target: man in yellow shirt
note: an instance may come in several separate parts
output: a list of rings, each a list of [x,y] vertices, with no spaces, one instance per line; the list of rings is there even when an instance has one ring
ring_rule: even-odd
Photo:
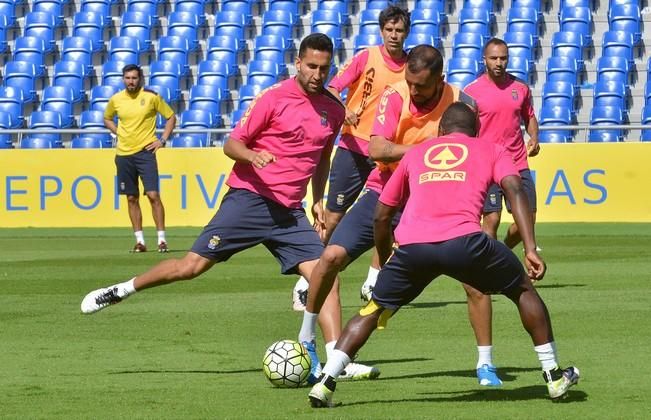
[[[142,70],[139,66],[131,64],[123,67],[123,80],[126,88],[111,97],[104,113],[104,124],[113,134],[117,135],[117,153],[115,160],[117,171],[119,193],[127,196],[129,215],[136,239],[136,244],[132,252],[145,252],[146,248],[142,227],[142,214],[139,202],[138,178],[141,178],[144,188],[144,192],[151,204],[153,217],[158,233],[158,252],[167,252],[168,248],[165,236],[165,222],[164,209],[159,192],[159,176],[155,153],[159,148],[164,147],[176,124],[176,118],[174,112],[166,102],[155,92],[142,87],[144,79]],[[155,134],[157,113],[162,114],[166,121],[163,133],[159,139]],[[117,126],[114,120],[116,114],[119,120]]]

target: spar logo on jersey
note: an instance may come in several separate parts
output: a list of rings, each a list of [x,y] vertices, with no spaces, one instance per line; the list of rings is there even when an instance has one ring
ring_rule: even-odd
[[[452,170],[463,163],[468,158],[468,150],[466,146],[462,144],[450,143],[442,143],[434,145],[427,150],[424,156],[424,165],[435,170],[422,173],[419,177],[419,184],[428,182],[447,181],[454,181],[463,182],[466,178],[466,172]]]
[[[513,89],[511,92],[512,99],[515,101],[519,100],[518,99],[518,94],[517,90]]]

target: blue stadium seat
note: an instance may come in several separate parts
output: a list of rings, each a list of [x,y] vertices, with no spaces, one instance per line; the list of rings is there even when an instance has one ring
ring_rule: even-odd
[[[359,23],[359,34],[369,34],[378,35],[380,34],[379,17],[381,10],[377,9],[365,9],[360,12]]]
[[[243,14],[245,17],[245,25],[250,25],[253,19],[252,6],[255,2],[247,0],[222,0],[221,5],[221,11],[226,12],[235,12]]]
[[[138,12],[144,15],[150,16],[152,25],[156,23],[159,19],[158,10],[158,4],[156,0],[126,0],[126,9],[127,13],[134,12]]]
[[[276,35],[284,37],[289,43],[294,39],[294,29],[293,15],[291,12],[283,10],[268,10],[263,14],[262,21],[262,35]]]
[[[144,87],[149,90],[157,93],[166,103],[171,104],[172,102],[172,94],[169,87],[160,85],[149,85]]]
[[[559,126],[564,126],[571,125],[573,117],[569,109],[560,107],[542,107],[540,111],[539,121],[540,127]],[[559,142],[571,142],[573,135],[572,130],[560,129],[554,130],[541,130],[539,136],[539,140],[544,143]]]
[[[32,0],[32,12],[41,12],[50,14],[55,17],[55,27],[63,26],[64,22],[63,4],[63,0]]]
[[[384,10],[389,5],[389,1],[387,0],[367,0],[366,8],[369,9],[373,9]]]
[[[433,46],[437,48],[441,48],[441,41],[430,34],[418,33],[410,33],[407,37],[405,41],[404,48],[408,50],[418,45],[424,44]]]
[[[171,61],[153,61],[150,65],[149,85],[165,86],[169,88],[171,93],[170,102],[178,102],[181,98],[180,80],[181,72],[181,68],[179,64]]]
[[[642,116],[641,114],[642,120],[642,124],[646,125],[651,126],[651,106],[647,105],[642,109]],[[643,129],[641,135],[641,140],[644,141],[651,141],[651,129]]]
[[[182,112],[180,116],[180,128],[193,129],[208,129],[213,128],[214,125],[211,113],[204,110],[190,109]],[[202,146],[206,146],[210,145],[210,133],[185,133],[187,134],[182,134],[178,137],[193,138]]]
[[[206,20],[205,7],[207,1],[201,0],[177,0],[174,3],[174,12],[186,12],[192,14],[198,18],[198,25],[204,25]]]
[[[564,57],[550,57],[547,62],[546,69],[547,76],[546,79],[547,82],[554,82],[563,81],[572,83],[576,90],[578,86],[578,70],[576,60],[569,57]]]
[[[303,9],[302,0],[269,0],[269,10],[278,10],[290,12],[293,17],[293,22],[298,22],[299,18],[303,13]]]
[[[54,146],[50,138],[46,137],[42,137],[42,135],[34,135],[28,136],[23,137],[20,141],[20,149],[50,149],[54,147]]]
[[[624,119],[626,119],[628,106],[628,99],[626,87],[622,84],[612,81],[599,81],[594,84],[593,93],[594,102],[592,107],[602,107],[606,106],[619,107],[622,111]]]
[[[6,17],[6,22],[3,22],[5,28],[9,27],[13,27],[16,23],[16,13],[15,9],[16,3],[12,0],[0,0],[0,15]]]
[[[199,45],[198,32],[200,24],[200,20],[198,16],[188,12],[175,11],[175,12],[170,13],[167,19],[168,23],[167,36],[176,36],[187,39],[189,43],[190,51],[199,51]]]
[[[92,12],[79,12],[74,15],[73,24],[73,36],[82,37],[91,40],[92,44],[92,52],[98,52],[104,49],[103,35],[104,27],[104,17],[98,13]]]
[[[62,44],[61,61],[75,62],[83,65],[84,71],[84,75],[89,73],[93,70],[92,59],[93,49],[91,40],[84,37],[70,36],[64,38]]]
[[[632,66],[634,63],[634,49],[633,34],[628,32],[612,31],[608,31],[603,34],[602,45],[602,56],[625,57]]]
[[[276,62],[264,60],[254,60],[249,62],[248,66],[247,79],[246,83],[249,85],[257,85],[266,87],[276,83],[281,73],[280,66]]]
[[[8,17],[0,13],[0,53],[4,53],[8,51],[7,32],[8,29],[11,30]]]
[[[367,48],[371,46],[382,45],[383,41],[382,37],[379,34],[361,33],[355,37],[354,44],[354,53],[356,54],[361,50]]]
[[[235,75],[238,73],[238,56],[239,48],[237,39],[233,37],[225,35],[212,35],[207,42],[207,52],[206,59],[209,60],[222,61],[228,65],[228,76]]]
[[[187,38],[183,38],[178,36],[164,36],[159,38],[158,42],[157,59],[160,61],[170,61],[178,63],[181,69],[181,76],[185,76],[190,74],[190,67],[188,63],[188,53],[190,46]]]
[[[91,149],[102,148],[104,147],[101,141],[95,137],[92,137],[87,135],[78,136],[73,138],[71,144],[71,148],[76,149]]]
[[[632,33],[634,36],[634,43],[638,43],[641,38],[641,13],[639,4],[635,3],[631,3],[627,4],[613,4],[608,11],[609,31],[622,31]]]
[[[245,35],[246,19],[244,15],[238,12],[217,12],[215,15],[215,28],[214,35],[229,35],[235,37],[242,46],[245,41]]]
[[[254,54],[253,58],[256,60],[268,60],[277,62],[283,70],[286,69],[286,59],[285,55],[289,45],[284,37],[276,35],[260,35],[255,38],[254,45]]]
[[[445,0],[416,0],[414,9],[425,9],[434,10],[438,11],[440,21],[443,22],[447,19],[447,14],[446,9]]]
[[[151,41],[152,17],[141,12],[125,12],[121,17],[121,21],[119,35],[132,37],[138,39],[139,42],[140,52],[148,52],[151,48]]]
[[[58,112],[61,116],[61,128],[68,128],[74,126],[73,99],[73,92],[69,87],[61,86],[49,86],[44,89],[40,107],[40,111],[51,111]]]
[[[244,109],[238,109],[240,108],[233,110],[230,117],[231,123],[231,127],[235,127],[235,126],[239,121],[244,113],[246,112],[246,108]]]
[[[3,74],[3,82],[5,87],[13,87],[22,90],[23,99],[25,103],[30,103],[36,100],[37,96],[36,91],[36,70],[33,63],[18,61],[11,61],[5,64]]]
[[[556,107],[568,109],[569,110],[573,120],[576,113],[575,100],[575,91],[573,83],[558,81],[556,82],[545,82],[542,91],[542,108],[552,108]]]
[[[195,85],[190,90],[189,104],[190,109],[203,110],[211,113],[214,126],[217,127],[223,125],[221,109],[221,102],[223,98],[222,90],[218,86],[208,85]]]
[[[91,12],[96,13],[104,17],[105,21],[111,18],[111,0],[81,0],[80,12]]]
[[[335,11],[340,13],[342,21],[341,22],[343,25],[348,24],[349,20],[348,6],[348,2],[345,0],[318,0],[318,10],[330,10]]]
[[[614,81],[625,86],[629,86],[630,78],[630,63],[626,58],[622,57],[607,56],[605,57],[600,57],[597,61],[597,81]]]
[[[129,36],[117,36],[110,39],[108,49],[109,60],[117,62],[121,62],[127,64],[133,64],[140,65],[140,41],[136,38]]]
[[[197,73],[197,85],[209,85],[220,88],[223,96],[228,94],[228,84],[229,72],[228,65],[221,61],[209,60],[205,60],[199,63]]]
[[[338,50],[342,44],[342,35],[341,28],[343,20],[341,15],[339,12],[330,10],[318,10],[313,11],[311,18],[311,26],[312,32],[320,32],[329,35],[333,41],[335,50]]]
[[[543,13],[547,7],[543,0],[511,0],[511,8],[529,8],[535,10],[538,15],[538,21],[541,21],[543,17]]]
[[[85,98],[85,68],[83,64],[77,61],[60,61],[55,63],[53,75],[53,85],[55,86],[68,87],[73,93],[73,103],[82,102]]]
[[[30,129],[62,129],[62,118],[60,113],[55,111],[36,111],[31,114],[29,126]],[[56,133],[36,133],[29,136],[30,138],[35,139],[49,140],[52,148],[59,148],[63,147],[60,134]]]
[[[507,72],[518,78],[522,80],[526,83],[530,83],[530,62],[525,57],[513,56],[514,57],[509,56],[507,68]]]
[[[110,60],[105,62],[102,66],[101,80],[101,84],[105,86],[113,86],[117,89],[120,90],[124,89],[123,75],[122,71],[124,67],[127,63],[119,61],[114,61]]]
[[[44,76],[46,67],[44,64],[45,60],[46,43],[44,39],[31,36],[21,36],[14,39],[13,61],[23,61],[35,64],[34,65],[36,70],[36,77],[40,77]]]
[[[533,45],[536,45],[538,41],[539,29],[538,12],[531,8],[512,8],[508,10],[507,19],[507,32],[526,32],[531,34],[533,38]]]
[[[590,125],[620,125],[624,123],[624,119],[622,111],[620,108],[612,107],[593,107],[591,112],[590,121]],[[614,142],[623,141],[623,129],[591,129],[588,135],[588,142]]]
[[[177,148],[204,147],[206,146],[202,140],[195,134],[180,134],[173,137],[169,144],[173,148]]]
[[[523,57],[529,62],[529,66],[532,67],[535,60],[535,47],[534,38],[531,33],[523,32],[505,32],[503,39],[507,44],[508,48],[509,59],[516,56]]]
[[[581,34],[573,32],[568,32],[558,31],[553,34],[551,43],[552,49],[552,56],[565,56],[576,59],[577,64],[577,68],[580,72],[583,68],[584,63],[583,54],[583,38]]]
[[[588,46],[592,44],[592,19],[591,10],[587,7],[568,7],[570,6],[561,8],[559,20],[560,24],[560,31],[581,33],[583,40],[583,45]]]
[[[7,129],[11,129],[11,116],[8,112],[0,111],[0,130],[0,145],[0,149],[9,149],[13,148],[12,139],[11,134],[2,133],[2,130]]]
[[[250,104],[255,98],[263,89],[263,87],[259,85],[250,85],[246,84],[241,86],[239,90],[238,101],[238,109],[242,110],[246,110]]]
[[[23,111],[23,105],[24,103],[22,90],[12,87],[4,87],[0,87],[0,111],[9,114],[10,118],[10,128],[22,128],[24,120]]]
[[[459,32],[454,34],[452,46],[453,53],[453,57],[458,58],[471,58],[481,62],[483,67],[483,55],[484,39],[480,34]]]
[[[591,2],[594,0],[560,0],[559,9],[560,10],[561,10],[565,7],[583,7],[587,8],[591,10],[592,7]]]
[[[492,35],[492,28],[493,22],[489,10],[482,8],[463,8],[459,13],[459,32],[468,32],[481,34],[484,40],[488,40]]]
[[[475,60],[471,58],[452,58],[447,61],[446,81],[462,89],[469,83],[477,78],[479,71],[479,63]]]
[[[437,38],[441,38],[441,31],[440,26],[441,24],[439,12],[437,10],[427,9],[416,9],[411,12],[411,24],[410,33],[421,33],[432,34]]]
[[[114,86],[104,86],[101,85],[92,87],[89,97],[90,109],[100,111],[103,113],[110,98],[112,96],[120,90]]]
[[[25,23],[23,36],[32,36],[43,39],[45,43],[47,53],[54,52],[56,45],[56,38],[54,32],[56,25],[56,20],[55,16],[44,12],[30,12],[25,15]]]
[[[112,147],[113,140],[108,132],[93,133],[92,131],[106,130],[104,123],[104,115],[103,111],[95,110],[86,110],[81,113],[79,119],[79,127],[89,131],[84,133],[78,137],[91,138],[96,139],[93,141],[99,142],[102,147],[108,148]]]

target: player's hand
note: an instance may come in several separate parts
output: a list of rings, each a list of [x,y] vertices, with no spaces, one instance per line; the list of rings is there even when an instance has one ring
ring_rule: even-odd
[[[268,164],[276,161],[277,160],[275,156],[266,150],[261,150],[263,151],[256,152],[251,161],[251,162],[256,168],[261,169],[268,165]]]
[[[530,251],[525,254],[525,265],[527,273],[532,282],[534,282],[542,279],[546,272],[546,264],[540,256],[535,249]]]
[[[156,153],[156,152],[159,148],[164,147],[164,144],[159,140],[157,140],[145,146],[145,149],[152,152],[152,153]]]
[[[313,226],[315,230],[318,234],[322,241],[326,236],[327,230],[325,220],[325,213],[323,207],[322,202],[314,202],[311,209],[314,222]]]
[[[358,117],[356,113],[352,111],[348,108],[346,108],[346,113],[344,121],[344,124],[356,126],[358,122]]]
[[[537,156],[540,150],[540,146],[538,140],[533,138],[529,138],[527,145],[527,149],[528,155],[530,157]]]

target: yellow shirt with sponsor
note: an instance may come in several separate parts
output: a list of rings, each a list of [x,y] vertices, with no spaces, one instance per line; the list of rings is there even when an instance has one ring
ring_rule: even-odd
[[[104,119],[113,119],[116,114],[118,116],[117,133],[117,155],[125,156],[137,153],[147,145],[157,139],[155,134],[157,113],[161,113],[166,120],[174,116],[174,111],[156,92],[142,88],[135,95],[129,94],[126,89],[119,92],[110,98],[104,114]]]

